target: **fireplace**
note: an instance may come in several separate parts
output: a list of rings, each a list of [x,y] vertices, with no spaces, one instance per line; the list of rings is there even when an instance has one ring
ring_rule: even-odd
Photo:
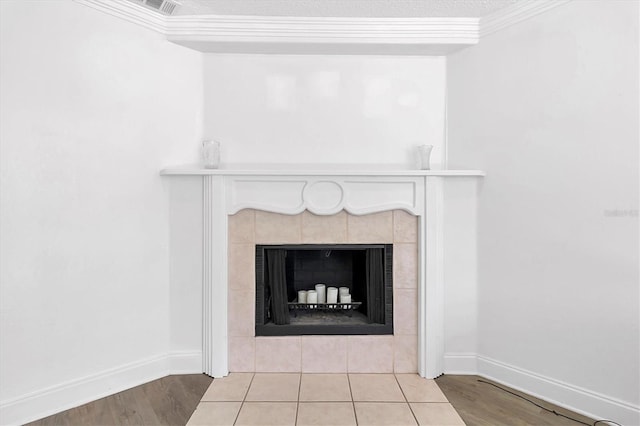
[[[192,167],[164,169],[162,175],[185,176],[172,181],[171,198],[171,283],[176,295],[183,296],[185,286],[194,290],[202,304],[201,313],[177,299],[175,305],[178,336],[184,336],[182,323],[193,322],[202,334],[191,333],[189,340],[201,343],[202,353],[193,359],[202,361],[202,371],[214,377],[223,377],[231,371],[294,372],[417,372],[424,377],[435,377],[444,371],[445,269],[454,272],[450,283],[455,291],[460,282],[474,284],[474,252],[476,180],[467,178],[484,175],[481,171],[467,170],[424,171],[369,167],[288,169],[279,166],[265,169],[234,169],[206,170]],[[393,335],[315,335],[255,336],[256,305],[255,254],[256,245],[286,245],[291,244],[393,244]],[[452,230],[446,244],[444,235],[445,224]],[[201,276],[197,276],[198,266],[194,259],[201,260]],[[453,255],[445,263],[445,248]],[[444,211],[445,203],[450,213],[445,221]],[[458,271],[471,271],[461,277]],[[461,331],[454,327],[449,334]]]
[[[323,335],[370,335],[393,334],[393,244],[302,244],[298,245],[257,245],[255,261],[256,281],[256,315],[255,332],[256,336]]]

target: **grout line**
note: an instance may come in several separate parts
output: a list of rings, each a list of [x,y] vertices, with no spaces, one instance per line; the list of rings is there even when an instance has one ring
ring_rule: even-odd
[[[351,374],[347,373],[347,377],[348,381],[349,389],[351,397],[352,407],[354,415],[355,420],[356,422],[356,426],[358,425],[358,421],[357,414],[355,407],[355,402],[353,396],[353,392],[351,386],[350,379],[350,375]]]
[[[349,217],[350,213],[349,213],[345,210],[346,222],[345,224],[346,234],[346,240],[348,244],[351,243],[350,240],[349,220]]]
[[[297,221],[299,222],[297,226],[298,226],[299,242],[298,244],[302,244],[303,242],[303,222],[302,218],[304,211],[308,211],[306,209],[302,212],[295,216],[297,216],[299,220]]]
[[[255,209],[251,209],[251,215],[253,223],[252,236],[252,241],[255,245],[256,239],[256,227],[257,229],[256,221],[256,213]]]
[[[392,237],[392,244],[396,244],[397,243],[396,238],[396,231],[395,233],[396,227],[395,225],[396,219],[395,209],[393,210],[391,210],[391,214],[392,218],[391,223],[392,223],[391,227]]]
[[[240,409],[239,409],[233,424],[235,425],[237,422],[240,414],[244,405],[247,396],[252,384],[255,377],[255,373],[253,373],[248,387],[241,402],[241,404]]]
[[[297,397],[296,408],[295,423],[293,424],[297,425],[298,421],[298,417],[300,401],[300,395],[302,379],[302,373],[300,373],[299,378],[299,384]]]
[[[420,423],[417,418],[415,414],[401,385],[398,379],[396,374],[394,372],[394,377],[398,386],[399,387],[407,405],[410,410],[411,413],[418,426]]]

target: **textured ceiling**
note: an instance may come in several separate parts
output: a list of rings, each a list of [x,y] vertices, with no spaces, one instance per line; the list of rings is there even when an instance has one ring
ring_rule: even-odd
[[[182,4],[173,15],[204,15],[208,14],[223,15],[284,16],[335,17],[483,17],[522,0],[178,0]]]

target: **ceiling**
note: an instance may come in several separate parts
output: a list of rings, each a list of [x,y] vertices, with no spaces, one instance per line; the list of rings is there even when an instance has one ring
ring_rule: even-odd
[[[268,16],[336,17],[470,17],[484,17],[523,0],[178,0],[181,4],[172,15],[235,15]]]

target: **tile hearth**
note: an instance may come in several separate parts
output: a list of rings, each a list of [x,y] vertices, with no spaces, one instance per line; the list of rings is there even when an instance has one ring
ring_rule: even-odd
[[[433,380],[424,379],[415,374],[327,374],[283,373],[232,373],[226,377],[214,380],[187,424],[191,426],[202,425],[364,425],[464,425],[463,421]]]

